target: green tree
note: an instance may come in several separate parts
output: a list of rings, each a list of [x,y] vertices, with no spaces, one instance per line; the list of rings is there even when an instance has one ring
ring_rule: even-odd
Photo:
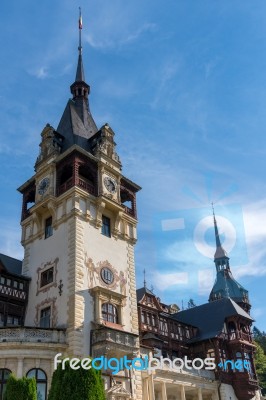
[[[28,378],[24,377],[20,379],[18,379],[13,375],[11,374],[7,381],[5,394],[4,395],[4,400],[37,400],[37,393],[36,380],[33,378]]]
[[[253,330],[253,336],[255,341],[260,344],[260,345],[263,349],[265,354],[266,354],[266,333],[264,331],[262,332],[256,327],[254,327]]]
[[[266,392],[266,356],[262,347],[259,343],[255,342],[256,347],[255,360],[256,373],[257,373],[259,381],[259,383],[262,389],[262,392],[265,396]]]
[[[62,364],[55,370],[53,374],[51,388],[49,393],[48,400],[105,400],[105,395],[104,388],[100,372],[92,368],[88,370],[83,369],[82,367],[76,370],[71,369],[69,362],[66,362],[64,371],[62,368]]]

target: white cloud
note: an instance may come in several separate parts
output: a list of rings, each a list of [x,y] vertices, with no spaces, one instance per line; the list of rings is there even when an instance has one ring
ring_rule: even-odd
[[[156,272],[152,277],[152,283],[153,283],[155,287],[159,287],[161,291],[162,290],[165,290],[171,286],[178,285],[187,285],[189,280],[188,273],[184,272],[170,273],[162,273]]]
[[[84,36],[85,40],[91,47],[99,49],[115,48],[123,46],[136,41],[146,32],[152,32],[156,29],[156,25],[152,23],[145,23],[134,31],[130,32],[125,32],[123,28],[117,35],[117,30],[113,31],[110,29],[107,34],[103,35],[102,30],[100,35],[98,31]]]
[[[36,76],[39,79],[44,79],[48,77],[48,70],[47,68],[43,66],[32,72],[32,75]]]

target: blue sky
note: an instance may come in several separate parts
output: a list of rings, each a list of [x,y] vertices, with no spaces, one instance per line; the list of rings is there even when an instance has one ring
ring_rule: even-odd
[[[63,1],[3,0],[1,4],[0,108],[1,134],[0,148],[1,182],[1,214],[0,251],[21,259],[24,253],[19,243],[21,199],[15,189],[33,174],[33,166],[37,157],[41,131],[48,122],[56,128],[70,94],[69,86],[74,80],[77,58],[78,33],[77,29],[78,7],[83,7],[83,53],[87,82],[91,85],[90,106],[98,127],[108,122],[115,132],[118,151],[123,163],[123,173],[144,188],[138,196],[139,240],[136,249],[136,263],[139,288],[143,282],[143,271],[145,267],[147,282],[165,303],[186,304],[191,297],[199,304],[206,302],[214,279],[214,267],[212,255],[214,243],[208,211],[214,201],[222,238],[230,248],[231,267],[234,275],[249,292],[257,327],[266,330],[266,310],[264,304],[266,277],[266,198],[265,162],[266,148],[266,23],[266,4],[264,0],[244,1],[151,0],[127,2],[120,0]]]

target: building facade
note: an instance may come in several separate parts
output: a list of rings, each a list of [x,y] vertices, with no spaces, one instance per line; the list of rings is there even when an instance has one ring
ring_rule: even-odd
[[[191,368],[191,364],[180,372],[171,370],[169,363],[162,369],[157,369],[151,377],[146,373],[142,374],[147,383],[145,387],[145,399],[149,400],[153,399],[164,400],[194,399],[247,400],[260,398],[259,386],[254,365],[254,354],[255,348],[252,338],[251,329],[252,319],[249,314],[251,306],[247,291],[234,279],[230,268],[229,259],[221,244],[215,215],[213,215],[216,244],[214,259],[216,270],[216,279],[210,294],[208,303],[198,306],[193,306],[185,310],[181,310],[174,304],[168,306],[162,303],[154,293],[146,287],[145,280],[143,288],[137,290],[138,310],[140,325],[140,344],[142,351],[151,352],[154,357],[159,359],[163,357],[173,362],[177,358],[193,360],[204,360],[208,358],[214,359],[216,366],[215,370]]]
[[[22,195],[22,208],[21,223],[24,252],[23,263],[0,254],[0,400],[9,374],[13,372],[19,377],[25,376],[37,378],[38,400],[46,400],[54,368],[54,358],[59,352],[63,356],[88,357],[144,357],[191,358],[213,356],[217,363],[229,356],[251,360],[252,369],[249,373],[242,371],[209,371],[186,368],[181,371],[171,371],[166,365],[154,371],[123,370],[114,376],[110,370],[102,371],[108,400],[193,400],[247,400],[258,398],[256,377],[253,362],[253,347],[250,332],[251,319],[247,292],[233,280],[227,256],[221,246],[216,221],[215,226],[217,249],[215,260],[217,271],[217,280],[211,293],[210,303],[181,312],[176,305],[168,306],[162,303],[146,286],[136,291],[134,248],[137,238],[136,230],[137,220],[136,194],[141,188],[122,174],[122,163],[117,153],[113,129],[107,124],[98,129],[90,111],[89,102],[90,86],[86,83],[82,58],[81,32],[75,81],[70,87],[72,98],[68,101],[57,128],[47,124],[41,134],[40,152],[35,164],[35,174],[18,188]]]

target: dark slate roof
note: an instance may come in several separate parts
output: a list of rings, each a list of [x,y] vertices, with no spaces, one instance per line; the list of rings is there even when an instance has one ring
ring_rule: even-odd
[[[137,302],[140,302],[145,294],[147,294],[155,297],[154,293],[152,292],[148,289],[144,287],[143,288],[137,289],[136,293],[137,295]]]
[[[76,73],[76,76],[75,81],[78,82],[85,82],[85,77],[83,63],[82,59],[82,55],[80,54],[79,53],[78,62]]]
[[[230,298],[224,298],[215,301],[191,308],[174,314],[174,318],[179,322],[195,326],[199,329],[198,334],[195,338],[191,339],[190,342],[200,341],[208,339],[213,338],[219,335],[223,330],[224,323],[226,318],[237,315],[241,316],[247,319],[251,322],[253,321],[249,314],[248,314]]]
[[[238,302],[243,301],[244,296],[248,296],[248,291],[234,279],[232,274],[230,270],[220,270],[222,271],[218,271],[214,285],[210,294],[210,299],[213,300],[214,296],[221,297],[229,297]]]
[[[70,99],[67,104],[61,119],[57,128],[57,132],[59,132],[64,138],[63,147],[62,151],[66,150],[74,144],[78,145],[84,149],[89,151],[89,146],[88,139],[92,137],[98,130],[93,118],[88,110],[86,103],[84,99],[72,100]]]
[[[22,261],[11,257],[0,253],[0,261],[3,265],[6,271],[11,274],[21,275],[22,273]]]

